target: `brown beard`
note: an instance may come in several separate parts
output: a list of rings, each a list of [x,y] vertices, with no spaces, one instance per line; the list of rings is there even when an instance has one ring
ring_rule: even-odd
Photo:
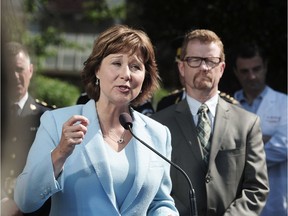
[[[204,76],[200,75],[196,77],[195,78],[194,83],[196,88],[200,90],[203,90],[209,88],[209,89],[212,88],[212,82],[211,78],[207,76],[203,77]]]

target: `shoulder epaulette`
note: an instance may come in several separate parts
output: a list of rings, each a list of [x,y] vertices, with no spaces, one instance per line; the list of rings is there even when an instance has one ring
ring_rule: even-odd
[[[35,102],[40,105],[45,107],[54,109],[57,108],[56,105],[48,105],[46,102],[42,101],[38,100],[40,99],[35,99]]]
[[[228,94],[224,93],[226,92],[220,92],[219,90],[219,96],[226,101],[230,103],[238,105],[239,103],[237,100]]]
[[[180,89],[177,89],[169,93],[169,95],[173,95],[178,93],[184,91],[184,88]]]

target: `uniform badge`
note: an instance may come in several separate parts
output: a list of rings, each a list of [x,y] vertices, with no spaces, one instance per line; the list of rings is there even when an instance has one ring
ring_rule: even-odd
[[[37,108],[34,104],[30,104],[30,109],[32,110],[36,110]]]

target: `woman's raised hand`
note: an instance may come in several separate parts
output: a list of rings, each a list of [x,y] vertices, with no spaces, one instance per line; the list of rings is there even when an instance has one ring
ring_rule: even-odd
[[[63,124],[61,138],[58,146],[53,150],[51,155],[53,164],[55,177],[57,177],[61,171],[66,160],[69,156],[73,153],[75,146],[81,144],[87,131],[87,127],[89,123],[89,121],[86,117],[79,115],[74,115]]]

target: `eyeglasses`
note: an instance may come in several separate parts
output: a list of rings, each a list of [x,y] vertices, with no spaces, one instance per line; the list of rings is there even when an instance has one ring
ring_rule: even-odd
[[[198,57],[190,56],[192,57],[187,57],[182,61],[186,61],[189,67],[190,66],[192,68],[196,68],[201,66],[202,62],[203,61],[204,61],[207,67],[211,69],[215,67],[221,62],[221,58],[219,57],[205,57],[207,58]]]

